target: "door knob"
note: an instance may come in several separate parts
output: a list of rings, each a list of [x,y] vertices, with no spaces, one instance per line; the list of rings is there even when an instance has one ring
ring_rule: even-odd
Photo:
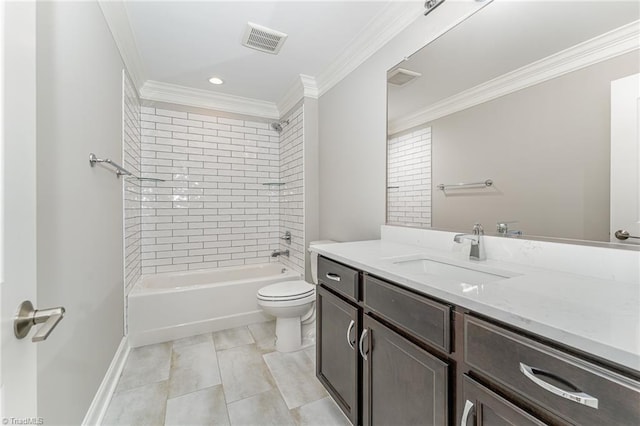
[[[634,236],[630,235],[628,231],[620,229],[615,232],[615,237],[620,240],[626,240],[629,238],[636,239],[640,239],[640,236]]]
[[[35,310],[31,302],[28,299],[19,305],[17,314],[14,320],[14,333],[17,338],[21,339],[27,336],[33,326],[37,324],[45,323],[36,333],[32,338],[32,342],[38,342],[46,340],[52,331],[63,318],[65,313],[64,307],[59,307],[40,310]]]

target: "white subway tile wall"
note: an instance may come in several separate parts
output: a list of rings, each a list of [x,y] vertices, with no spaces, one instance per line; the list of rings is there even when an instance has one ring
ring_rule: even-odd
[[[128,294],[141,274],[141,190],[140,181],[130,178],[123,178],[124,216],[124,272],[125,294]],[[133,84],[125,72],[123,72],[123,104],[122,108],[123,150],[123,165],[126,169],[139,176],[140,162],[141,155],[140,102]]]
[[[144,176],[165,179],[162,183],[142,182],[142,274],[148,274],[279,261],[269,255],[279,247],[279,187],[263,184],[280,181],[280,139],[278,133],[272,130],[269,124],[259,120],[234,119],[208,114],[199,114],[142,106],[141,111],[141,171]]]
[[[280,187],[279,225],[281,237],[287,231],[291,232],[291,245],[280,239],[280,250],[290,250],[290,256],[281,258],[281,263],[304,275],[305,258],[304,235],[304,221],[303,142],[304,138],[303,129],[303,106],[301,105],[293,110],[288,116],[284,117],[283,122],[288,120],[288,124],[283,125],[283,129],[280,135],[280,182],[285,184]]]
[[[387,224],[427,227],[431,227],[431,127],[425,127],[399,136],[395,136],[389,139],[388,146]]]

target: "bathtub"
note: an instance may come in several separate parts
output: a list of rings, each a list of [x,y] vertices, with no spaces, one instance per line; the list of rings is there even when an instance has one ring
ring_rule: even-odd
[[[203,333],[221,330],[273,319],[259,308],[256,299],[256,292],[263,286],[281,281],[301,279],[300,274],[278,263],[263,264],[152,275],[141,278],[134,286],[127,298],[128,328],[129,344],[134,347],[167,341]]]

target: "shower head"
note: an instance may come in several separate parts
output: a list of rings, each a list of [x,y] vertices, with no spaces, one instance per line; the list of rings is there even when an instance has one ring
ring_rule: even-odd
[[[289,120],[284,120],[279,122],[273,123],[271,123],[271,127],[276,131],[279,133],[282,132],[283,128],[283,126],[285,126],[289,124]]]

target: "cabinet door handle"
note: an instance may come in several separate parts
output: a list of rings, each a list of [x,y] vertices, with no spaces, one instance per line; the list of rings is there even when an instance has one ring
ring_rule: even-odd
[[[355,349],[355,342],[356,341],[352,342],[350,337],[351,335],[351,333],[355,324],[355,321],[353,320],[352,319],[347,330],[346,337],[349,345],[354,351]]]
[[[366,362],[367,360],[367,356],[368,350],[366,353],[363,348],[364,340],[368,332],[368,329],[365,328],[362,333],[360,338],[359,345],[359,350],[362,357]]]
[[[563,390],[537,377],[533,368],[521,362],[520,365],[520,370],[528,379],[549,392],[561,397],[577,403],[598,409],[598,399],[582,392],[571,392]]]
[[[468,417],[470,413],[474,406],[474,403],[468,400],[466,400],[461,420],[461,426],[467,426],[468,421]]]
[[[326,278],[331,280],[339,282],[341,281],[341,277],[337,274],[333,273],[326,273]]]

